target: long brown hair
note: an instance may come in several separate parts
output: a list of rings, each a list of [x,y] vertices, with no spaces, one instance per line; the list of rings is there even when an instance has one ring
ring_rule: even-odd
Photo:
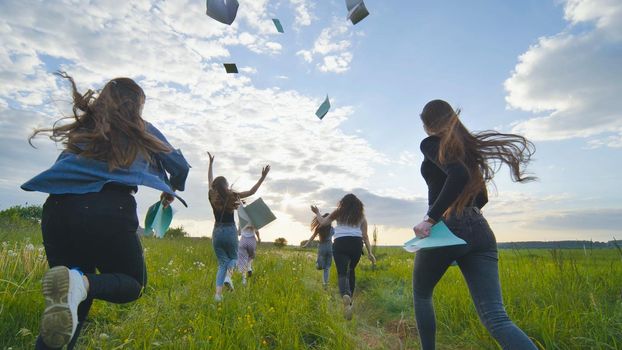
[[[335,216],[335,220],[339,223],[351,226],[355,226],[359,225],[364,218],[364,205],[355,195],[351,193],[346,195],[339,201],[337,209],[334,212]]]
[[[64,72],[55,72],[56,75],[69,81],[71,85],[73,101],[73,116],[61,118],[50,128],[36,129],[30,137],[29,142],[32,146],[32,139],[39,134],[48,134],[50,139],[56,142],[62,142],[66,149],[71,152],[82,156],[107,162],[110,171],[119,168],[128,168],[140,153],[148,162],[153,162],[153,154],[172,150],[156,137],[146,131],[145,123],[141,116],[142,108],[145,101],[145,95],[141,87],[130,78],[115,78],[108,82],[97,97],[95,92],[89,89],[85,94],[79,93],[73,78]],[[64,119],[74,119],[72,123],[61,125],[57,124]]]
[[[222,176],[218,176],[212,181],[212,185],[208,193],[209,199],[212,204],[217,211],[226,212],[231,212],[238,208],[240,203],[239,194],[231,189],[228,185],[226,178]]]
[[[311,222],[310,227],[311,231],[318,234],[320,238],[320,241],[325,241],[328,236],[330,235],[331,225],[321,226],[320,225],[317,219],[317,217],[314,217]],[[330,214],[330,213],[326,213],[321,216],[326,217]]]
[[[458,162],[466,168],[469,174],[469,181],[460,195],[448,210],[447,215],[456,212],[459,216],[465,207],[470,205],[472,201],[480,191],[484,190],[487,183],[492,181],[495,174],[500,168],[502,164],[506,164],[510,169],[511,178],[515,182],[526,182],[536,180],[534,176],[526,176],[525,169],[535,151],[535,145],[524,137],[516,134],[507,134],[489,130],[473,133],[469,132],[459,119],[460,110],[455,111],[448,103],[442,100],[433,100],[426,104],[421,114],[421,118],[427,132],[440,137],[439,162],[443,164]]]

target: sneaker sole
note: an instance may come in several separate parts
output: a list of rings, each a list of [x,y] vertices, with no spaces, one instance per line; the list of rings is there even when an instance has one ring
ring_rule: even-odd
[[[45,300],[45,310],[42,317],[40,333],[42,337],[43,342],[50,347],[59,348],[69,343],[72,336],[73,321],[71,311],[68,304],[69,276],[69,270],[63,266],[58,266],[50,269],[46,272],[42,280],[42,290]]]
[[[233,291],[234,289],[234,288],[231,283],[227,282],[225,282],[224,285],[229,291]]]
[[[347,320],[351,320],[353,314],[352,301],[351,297],[348,295],[344,295],[342,301],[343,299],[344,309],[344,318]]]

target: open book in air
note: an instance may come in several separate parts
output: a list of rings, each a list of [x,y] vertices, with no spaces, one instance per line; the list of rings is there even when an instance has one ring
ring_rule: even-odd
[[[162,238],[170,226],[173,216],[173,210],[171,205],[168,205],[165,209],[162,205],[161,201],[159,201],[154,204],[150,206],[147,212],[145,220],[145,229],[144,231],[145,235],[150,235],[153,233],[154,236],[158,238]]]
[[[246,206],[241,205],[238,209],[238,214],[239,224],[242,229],[249,224],[253,226],[258,230],[270,223],[276,219],[276,217],[265,203],[262,198],[258,198],[257,200]]]
[[[429,236],[425,238],[416,237],[404,243],[403,248],[409,252],[415,252],[422,249],[427,249],[466,244],[466,242],[452,233],[442,220],[431,227]]]

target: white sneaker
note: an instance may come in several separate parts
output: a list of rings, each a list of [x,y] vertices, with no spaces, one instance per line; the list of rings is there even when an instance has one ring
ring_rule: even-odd
[[[217,302],[221,302],[223,299],[222,295],[217,294],[214,296],[214,300]]]
[[[352,319],[353,309],[352,304],[352,300],[350,296],[346,294],[347,295],[343,295],[342,299],[344,306],[344,317],[347,321]]]
[[[241,285],[246,285],[247,283],[247,278],[245,277],[243,277],[241,283],[243,284]]]
[[[87,293],[82,276],[77,270],[70,270],[64,266],[57,266],[48,270],[44,275],[42,282],[42,290],[45,300],[45,309],[42,317],[40,333],[45,344],[54,348],[60,348],[69,343],[76,330],[78,322],[77,310],[80,303],[87,298]]]
[[[234,289],[233,283],[230,276],[227,275],[225,278],[224,282],[224,286],[226,286],[229,290],[233,291]]]

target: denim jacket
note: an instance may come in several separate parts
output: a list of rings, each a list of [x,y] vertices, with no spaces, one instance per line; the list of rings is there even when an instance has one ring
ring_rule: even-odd
[[[37,191],[52,194],[82,194],[92,192],[99,192],[105,184],[113,182],[131,186],[144,185],[176,196],[183,204],[187,206],[183,199],[175,195],[173,189],[183,191],[190,166],[179,149],[174,149],[159,130],[150,123],[145,122],[147,131],[156,137],[173,150],[169,153],[160,153],[155,155],[153,165],[139,155],[128,168],[118,168],[109,172],[107,162],[97,160],[80,156],[71,152],[63,151],[51,167],[23,184],[21,188],[27,191]]]

